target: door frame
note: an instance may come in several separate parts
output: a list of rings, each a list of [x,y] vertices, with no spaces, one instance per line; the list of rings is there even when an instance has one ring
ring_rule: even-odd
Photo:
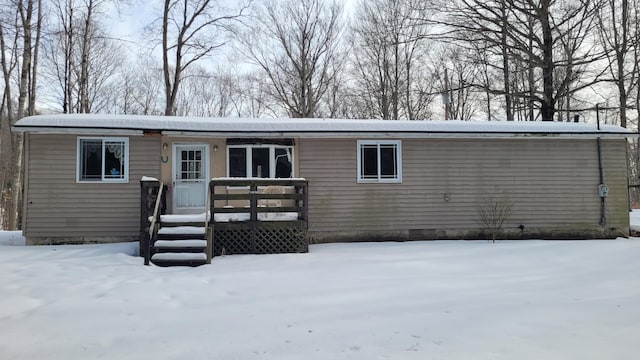
[[[171,168],[172,186],[172,214],[186,214],[201,213],[206,211],[206,200],[208,184],[208,180],[210,177],[210,161],[209,144],[201,142],[174,142],[172,145],[172,151],[173,159]],[[204,148],[202,161],[204,169],[203,169],[205,188],[204,195],[205,199],[203,207],[185,207],[177,208],[177,189],[176,184],[178,172],[177,171],[177,166],[181,160],[178,154],[179,150],[187,148]]]

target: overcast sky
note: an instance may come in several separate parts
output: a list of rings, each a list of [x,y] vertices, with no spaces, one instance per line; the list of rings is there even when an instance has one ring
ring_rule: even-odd
[[[110,21],[106,25],[107,29],[113,37],[120,39],[126,42],[127,46],[135,57],[137,48],[143,44],[141,37],[146,26],[156,19],[161,16],[162,8],[161,2],[149,2],[141,0],[133,0],[129,6],[117,8],[113,6],[109,12]],[[345,3],[345,12],[349,15],[353,13],[356,4],[358,0],[339,0]],[[261,0],[253,0],[253,3],[259,2]],[[231,0],[234,4],[238,0]]]

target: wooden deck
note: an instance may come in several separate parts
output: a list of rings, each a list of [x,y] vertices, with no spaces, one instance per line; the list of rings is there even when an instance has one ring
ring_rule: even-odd
[[[209,192],[207,202],[209,210],[197,225],[205,229],[206,249],[202,250],[206,255],[206,260],[199,260],[198,264],[210,263],[212,257],[230,254],[267,254],[308,252],[307,220],[308,184],[306,180],[294,179],[212,179],[209,185]],[[141,181],[140,240],[140,252],[147,265],[167,249],[162,248],[168,240],[163,240],[162,227],[177,226],[161,220],[164,198],[163,185],[156,179]],[[178,261],[172,258],[171,265],[194,265],[194,261]],[[175,246],[170,246],[176,257],[178,252],[193,253],[193,249],[184,250]],[[188,238],[180,234],[171,238]]]
[[[308,184],[306,180],[268,179],[212,179],[209,189],[211,221],[209,225],[213,236],[213,256],[225,254],[254,254],[299,253],[308,251],[307,223]]]

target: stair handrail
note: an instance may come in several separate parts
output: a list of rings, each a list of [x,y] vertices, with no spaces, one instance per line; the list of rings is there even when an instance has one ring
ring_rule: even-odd
[[[158,227],[156,226],[159,220],[159,215],[160,207],[162,200],[164,185],[162,182],[159,182],[159,188],[153,212],[152,214],[148,231],[148,237],[149,241],[146,242],[144,255],[145,257],[144,261],[145,265],[149,265],[151,254],[151,249],[156,237],[157,237]]]
[[[155,204],[151,222],[150,221],[149,233],[150,237],[152,236],[154,232],[158,232],[153,230],[154,229],[157,222],[158,222],[159,218],[158,214],[162,200],[162,196],[164,185],[161,181]]]

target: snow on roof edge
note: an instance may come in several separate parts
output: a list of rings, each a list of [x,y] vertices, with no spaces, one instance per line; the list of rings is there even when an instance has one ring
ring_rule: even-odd
[[[226,133],[301,134],[390,133],[457,134],[461,135],[478,134],[612,134],[628,136],[637,135],[628,129],[613,125],[601,125],[600,131],[595,124],[581,123],[547,122],[469,121],[451,120],[447,121],[437,120],[412,121],[402,120],[315,119],[270,118],[215,118],[130,115],[82,114],[58,114],[54,115],[38,115],[20,119],[14,126],[14,131],[37,132],[48,132],[63,131],[68,133],[72,130],[83,131],[90,129],[99,130],[154,131],[172,133]]]

